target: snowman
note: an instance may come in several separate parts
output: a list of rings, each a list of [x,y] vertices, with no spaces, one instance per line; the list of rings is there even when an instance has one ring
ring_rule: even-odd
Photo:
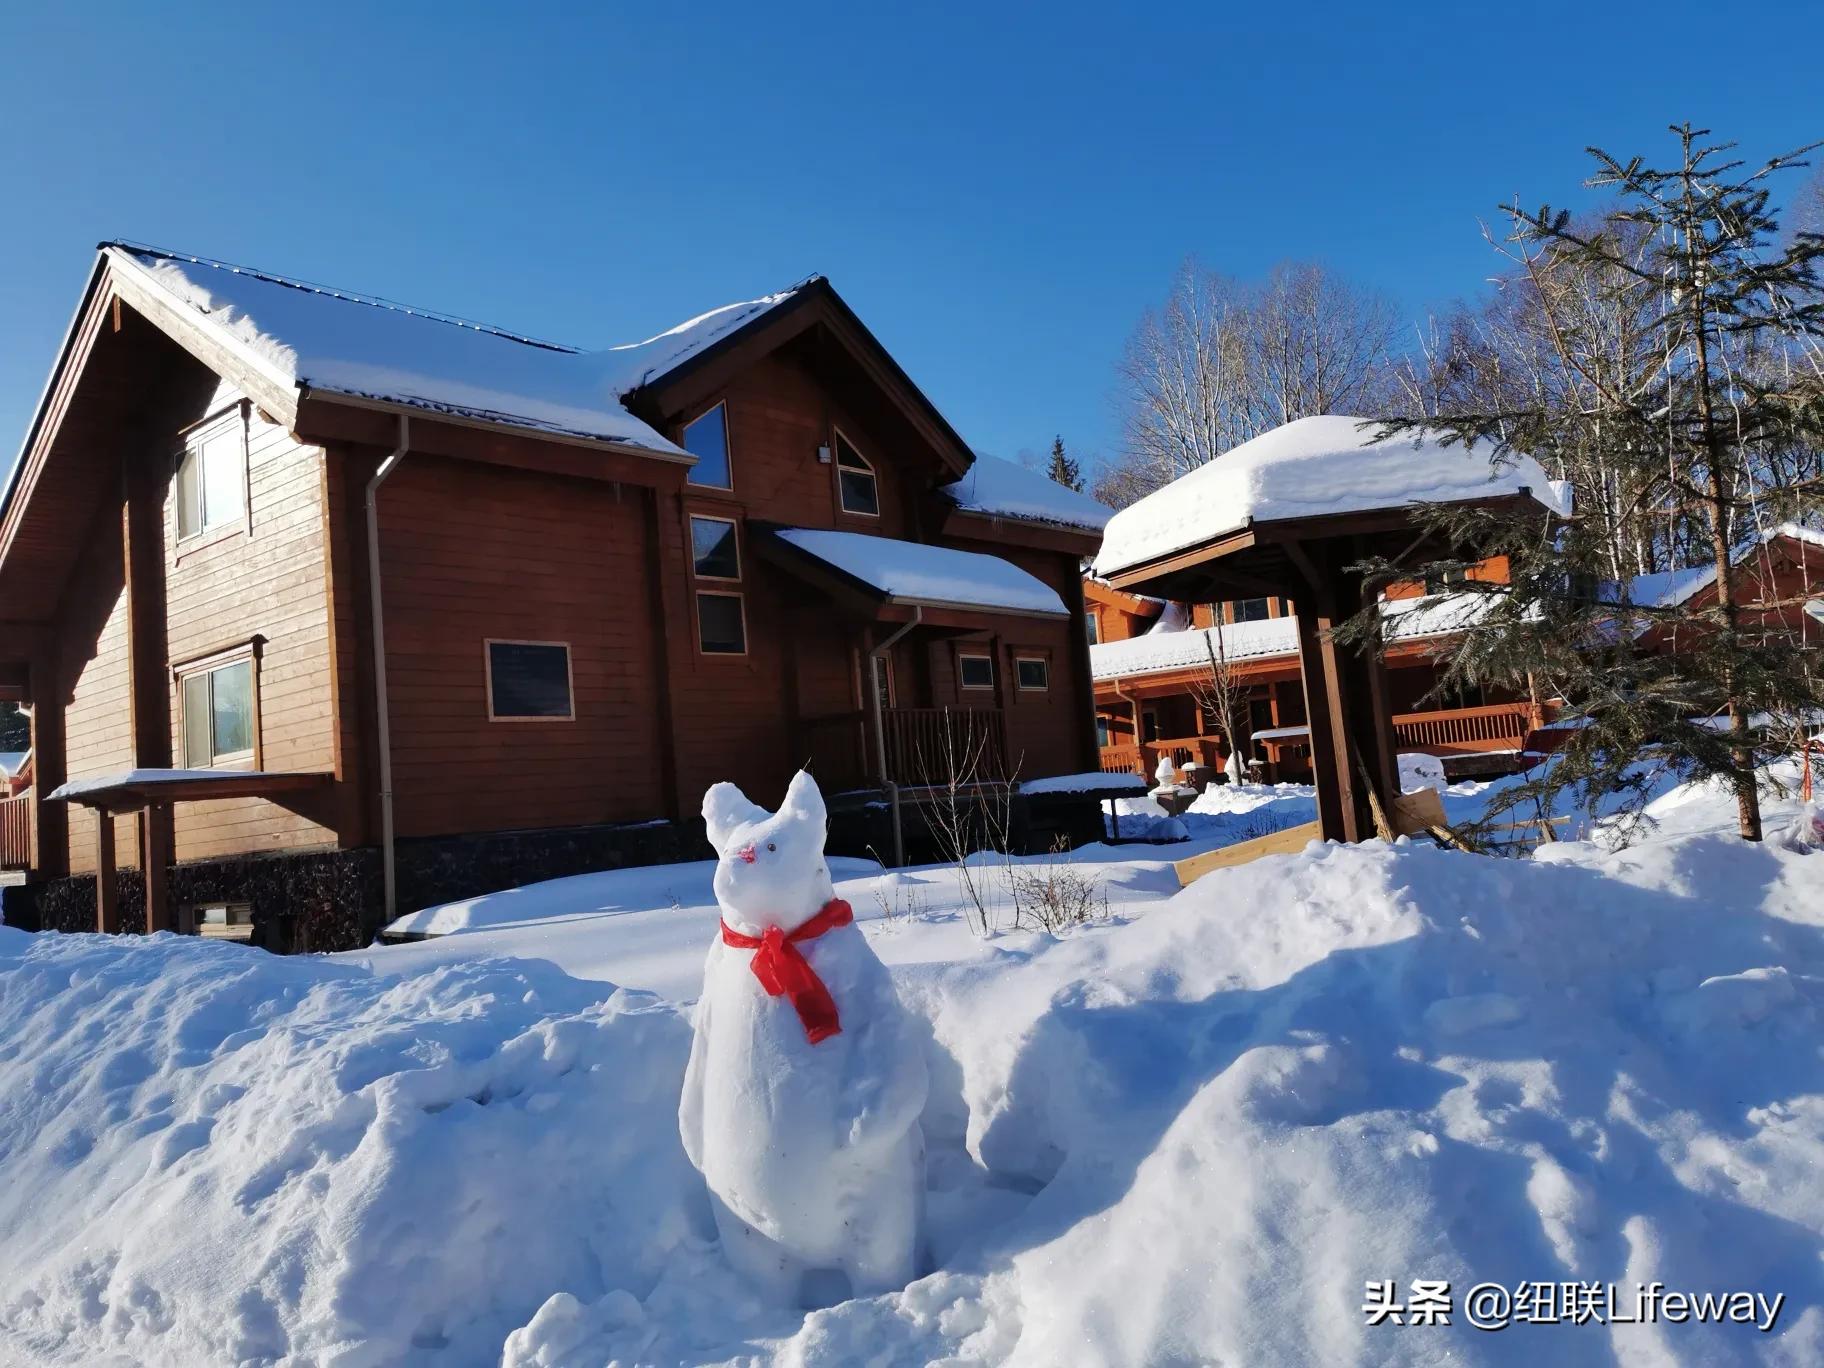
[[[919,1118],[927,1096],[927,1066],[919,1032],[845,902],[836,898],[824,854],[827,812],[813,779],[800,771],[776,814],[765,812],[727,782],[710,787],[702,804],[708,837],[719,857],[713,883],[723,921],[709,950],[680,1106],[680,1130],[687,1155],[705,1178],[727,1260],[771,1301],[801,1305],[806,1273],[842,1272],[856,1297],[903,1287],[915,1277],[923,1209],[924,1147]]]

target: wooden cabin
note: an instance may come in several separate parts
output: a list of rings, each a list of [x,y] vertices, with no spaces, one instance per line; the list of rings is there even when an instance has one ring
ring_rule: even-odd
[[[1263,781],[1309,781],[1309,740],[1292,602],[1279,597],[1184,605],[1133,594],[1090,576],[1084,579],[1098,739],[1103,771],[1151,773],[1162,755],[1221,769],[1230,749],[1207,704],[1214,650],[1224,651],[1245,698],[1238,716],[1244,762]],[[1383,595],[1389,606],[1387,663],[1395,733],[1401,749],[1440,757],[1452,777],[1507,773],[1525,763],[1534,733],[1557,715],[1556,699],[1539,703],[1493,690],[1444,702],[1435,697],[1440,676],[1438,653],[1449,642],[1454,605],[1474,602],[1450,581],[1414,581],[1391,584]],[[1804,644],[1824,646],[1824,622],[1805,612],[1805,604],[1824,594],[1824,532],[1785,523],[1748,542],[1737,552],[1744,626],[1797,636]],[[1703,609],[1716,599],[1715,568],[1701,566],[1639,576],[1628,586],[1632,601],[1650,607]],[[1701,639],[1680,641],[1672,628],[1654,624],[1641,637],[1642,648],[1670,652],[1701,648]],[[1467,569],[1464,578],[1505,584],[1509,568],[1498,556]]]
[[[1310,782],[1310,747],[1294,603],[1277,595],[1199,604],[1174,603],[1118,590],[1092,576],[1085,579],[1086,610],[1090,618],[1098,741],[1103,771],[1152,773],[1161,755],[1221,771],[1231,750],[1209,702],[1216,663],[1224,661],[1241,696],[1236,719],[1244,765],[1261,782]],[[1390,606],[1387,664],[1395,731],[1401,749],[1441,757],[1454,776],[1508,773],[1519,767],[1524,739],[1547,715],[1522,697],[1489,693],[1453,698],[1447,706],[1435,698],[1440,672],[1436,657],[1458,599],[1449,585],[1414,582],[1390,585],[1384,596]],[[1506,564],[1500,557],[1471,568],[1469,577],[1505,582]]]
[[[0,695],[31,704],[34,785],[20,798],[27,886],[9,891],[8,920],[59,929],[187,927],[200,908],[274,946],[321,948],[364,943],[391,913],[554,875],[698,854],[694,819],[705,787],[725,778],[770,803],[799,766],[810,766],[839,810],[878,813],[886,789],[917,796],[960,731],[979,747],[979,778],[1003,783],[1097,769],[1080,562],[1095,549],[1106,510],[1016,467],[975,455],[825,279],[705,315],[644,343],[591,353],[207,261],[108,243],[100,251],[0,507]]]

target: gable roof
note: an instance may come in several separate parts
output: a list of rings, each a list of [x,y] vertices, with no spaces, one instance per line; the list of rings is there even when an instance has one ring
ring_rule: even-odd
[[[613,443],[668,457],[686,458],[686,453],[622,407],[624,360],[614,352],[593,353],[345,291],[330,289],[215,261],[115,243],[101,249],[118,270],[159,292],[187,318],[282,388],[392,403],[543,432]]]

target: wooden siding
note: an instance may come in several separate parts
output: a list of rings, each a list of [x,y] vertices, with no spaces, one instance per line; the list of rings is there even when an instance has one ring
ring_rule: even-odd
[[[299,443],[284,429],[263,420],[255,409],[248,427],[248,517],[245,527],[217,540],[207,533],[190,544],[178,543],[174,479],[165,503],[167,666],[174,667],[262,637],[257,674],[260,767],[270,771],[333,771],[334,741],[330,692],[329,616],[324,574],[323,453]],[[251,798],[177,804],[174,809],[175,858],[185,862],[249,852],[321,847],[337,843],[326,803],[314,795],[289,808],[269,799]],[[183,753],[181,701],[173,669],[167,667],[172,755],[181,765]],[[241,395],[223,385],[207,411],[240,401]],[[161,456],[174,460],[176,439]]]
[[[404,837],[640,820],[664,814],[645,523],[643,489],[409,455],[380,492],[382,563],[397,832]],[[488,638],[564,642],[571,648],[575,720],[503,722],[488,719],[484,643]]]
[[[56,687],[64,701],[67,777],[73,780],[131,767],[133,760],[129,699],[128,618],[120,499],[108,500],[92,526],[86,555],[79,563],[58,613],[59,675]],[[72,874],[93,873],[96,861],[96,813],[71,805],[67,821],[69,869]],[[129,818],[116,822],[116,861],[122,866],[138,865],[137,825]]]

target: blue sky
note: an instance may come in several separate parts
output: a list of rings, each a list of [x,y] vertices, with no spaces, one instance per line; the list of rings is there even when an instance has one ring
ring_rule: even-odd
[[[970,440],[1002,455],[1044,448],[1055,431],[1085,454],[1118,446],[1113,367],[1127,333],[1188,253],[1225,272],[1253,277],[1283,258],[1317,258],[1393,297],[1410,317],[1477,290],[1496,264],[1477,227],[1504,199],[1583,203],[1584,145],[1667,155],[1666,123],[1689,116],[1766,155],[1824,134],[1824,80],[1815,63],[1816,9],[1754,5],[1755,39],[1730,39],[1714,5],[1382,5],[720,6],[498,4],[33,5],[13,0],[0,16],[0,360],[0,462],[16,450],[98,240],[119,236],[378,294],[589,347],[637,339],[708,308],[823,271]],[[1691,32],[1702,32],[1701,96],[1682,89]],[[1765,40],[1781,19],[1806,42]]]

